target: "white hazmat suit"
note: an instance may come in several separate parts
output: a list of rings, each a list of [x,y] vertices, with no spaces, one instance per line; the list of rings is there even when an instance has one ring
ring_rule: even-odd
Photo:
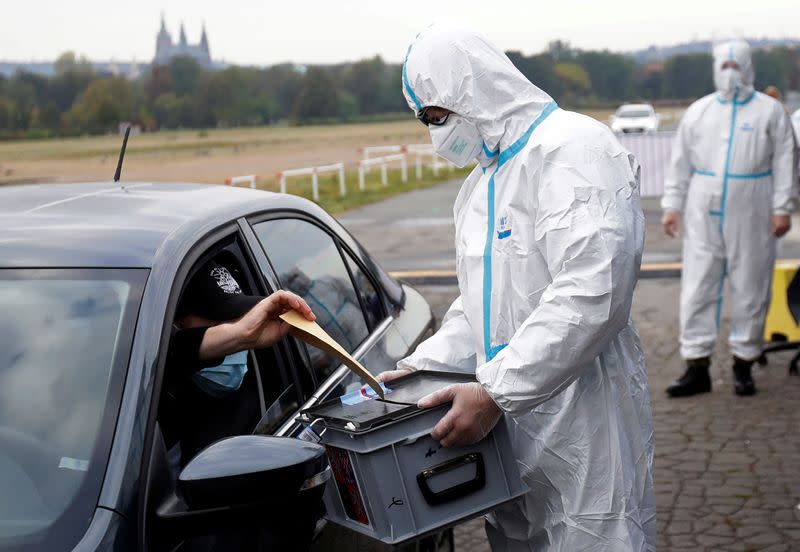
[[[775,239],[772,234],[770,214],[790,214],[796,193],[793,175],[794,142],[791,124],[781,104],[772,98],[753,89],[754,76],[749,47],[743,40],[719,44],[714,50],[714,81],[718,91],[695,102],[687,110],[680,124],[673,150],[672,166],[666,181],[661,208],[683,213],[683,267],[680,304],[681,354],[686,359],[709,357],[713,351],[720,319],[724,279],[729,278],[731,307],[731,329],[729,341],[732,354],[744,360],[756,360],[762,353],[764,321],[769,302],[771,277],[775,256]],[[738,63],[740,70],[738,86],[729,87],[730,71],[721,67],[728,59]]]
[[[426,106],[446,107],[478,126],[486,155],[464,183],[454,206],[459,297],[452,303],[439,331],[398,364],[399,368],[472,372],[506,415],[522,477],[531,490],[522,500],[496,509],[486,527],[493,550],[622,551],[655,550],[656,520],[652,473],[654,437],[643,353],[630,317],[632,295],[639,271],[644,235],[643,217],[639,201],[638,164],[604,125],[584,116],[559,109],[548,95],[529,82],[497,48],[478,35],[458,28],[434,26],[421,33],[410,47],[403,69],[404,95],[415,112]]]

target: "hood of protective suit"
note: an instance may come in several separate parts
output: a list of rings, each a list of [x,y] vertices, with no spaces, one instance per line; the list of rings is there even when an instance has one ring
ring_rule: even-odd
[[[752,62],[751,51],[748,43],[742,40],[736,40],[717,44],[713,51],[713,74],[715,87],[723,100],[730,101],[735,94],[737,101],[745,100],[751,96],[754,90],[754,70]],[[737,90],[729,90],[726,86],[726,71],[721,68],[726,61],[734,61],[738,63],[741,82]]]
[[[517,69],[503,52],[478,33],[461,27],[435,24],[420,33],[410,46],[403,67],[403,92],[411,109],[416,113],[424,107],[435,106],[448,109],[462,116],[477,126],[489,154],[508,147],[527,131],[534,119],[553,101],[551,97],[533,84]]]

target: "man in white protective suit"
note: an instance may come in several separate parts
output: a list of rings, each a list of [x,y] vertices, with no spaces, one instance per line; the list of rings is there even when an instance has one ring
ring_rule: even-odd
[[[431,433],[444,446],[461,446],[481,440],[499,422],[508,424],[521,474],[530,490],[521,500],[501,507],[488,516],[487,531],[493,550],[534,551],[655,551],[656,519],[652,474],[654,437],[643,352],[629,313],[639,271],[645,230],[639,195],[639,166],[606,126],[590,118],[559,109],[551,97],[528,81],[499,49],[478,34],[455,27],[433,26],[422,32],[410,46],[403,68],[403,90],[410,107],[428,128],[436,151],[460,167],[477,158],[479,164],[464,182],[454,206],[459,297],[451,305],[438,332],[382,377],[386,382],[412,369],[475,373],[478,382],[450,386],[419,401],[422,408],[452,401],[452,406]]]
[[[753,90],[754,74],[749,45],[742,40],[717,44],[713,53],[715,92],[691,104],[681,121],[674,145],[671,166],[662,200],[664,231],[670,236],[676,236],[683,216],[683,264],[680,305],[680,351],[687,364],[686,372],[666,389],[670,396],[686,396],[711,391],[710,361],[719,328],[724,282],[729,280],[731,307],[730,349],[733,356],[734,390],[737,395],[751,395],[756,393],[750,367],[762,354],[765,315],[769,304],[776,238],[788,232],[796,191],[793,129],[781,103],[766,95]]]

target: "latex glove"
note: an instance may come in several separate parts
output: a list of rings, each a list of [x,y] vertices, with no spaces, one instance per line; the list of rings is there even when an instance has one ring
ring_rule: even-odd
[[[681,216],[679,212],[675,211],[666,211],[662,218],[662,223],[663,231],[670,237],[676,237],[680,229]]]
[[[418,407],[426,409],[452,401],[452,407],[433,429],[431,436],[444,447],[453,447],[471,445],[483,439],[492,429],[500,419],[502,411],[479,383],[474,382],[451,385],[424,397],[418,403]]]
[[[407,375],[412,373],[412,370],[408,369],[397,369],[395,370],[385,371],[379,374],[376,378],[379,382],[387,383],[393,380]]]
[[[776,237],[781,237],[789,231],[791,227],[791,219],[790,215],[772,215],[771,220],[772,233]]]

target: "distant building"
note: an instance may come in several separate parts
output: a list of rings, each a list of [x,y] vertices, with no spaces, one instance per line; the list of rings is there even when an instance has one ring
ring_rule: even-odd
[[[196,61],[203,67],[208,68],[212,68],[212,63],[206,31],[204,23],[199,44],[188,44],[183,24],[181,22],[179,39],[177,43],[173,42],[172,37],[166,28],[163,15],[162,14],[160,31],[157,36],[155,56],[153,60],[153,65],[165,65],[169,63],[172,58],[179,56],[187,56],[192,58]]]

